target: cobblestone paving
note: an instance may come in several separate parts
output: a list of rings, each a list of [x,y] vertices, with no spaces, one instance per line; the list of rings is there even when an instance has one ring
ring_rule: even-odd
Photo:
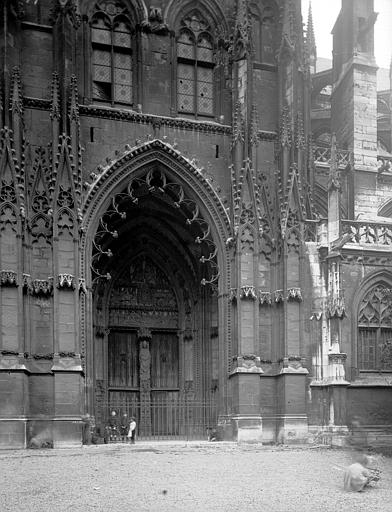
[[[79,449],[0,452],[0,511],[25,512],[99,511],[200,512],[246,511],[269,512],[363,512],[392,512],[392,459],[378,456],[378,464],[382,472],[382,480],[363,493],[347,493],[342,488],[343,468],[352,461],[354,453],[320,447],[274,448],[255,445],[240,445],[228,443],[153,443],[149,444],[94,446]]]

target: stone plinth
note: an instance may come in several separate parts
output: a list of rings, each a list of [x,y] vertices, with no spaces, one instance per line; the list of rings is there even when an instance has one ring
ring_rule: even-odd
[[[75,357],[63,357],[55,355],[53,362],[52,372],[54,373],[54,418],[52,427],[53,431],[53,447],[63,447],[80,446],[82,443],[82,423],[81,419],[82,409],[83,385],[81,361],[77,354]]]
[[[278,377],[277,386],[278,403],[277,412],[277,442],[286,444],[289,443],[302,443],[307,440],[308,432],[308,420],[306,410],[306,380],[308,372],[301,364],[296,367],[291,369],[289,365],[283,367]]]
[[[234,440],[238,442],[249,443],[262,443],[263,439],[262,418],[260,415],[233,415],[232,418],[233,432],[233,436]]]

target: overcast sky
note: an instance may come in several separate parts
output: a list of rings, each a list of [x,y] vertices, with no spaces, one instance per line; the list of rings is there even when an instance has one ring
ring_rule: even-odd
[[[342,0],[311,0],[314,25],[318,57],[332,58],[332,39],[331,32],[340,10]],[[391,60],[392,50],[392,0],[374,0],[374,10],[379,13],[375,26],[375,49],[376,59],[378,66],[388,68]],[[303,19],[306,24],[308,13],[309,0],[302,0],[302,7]]]

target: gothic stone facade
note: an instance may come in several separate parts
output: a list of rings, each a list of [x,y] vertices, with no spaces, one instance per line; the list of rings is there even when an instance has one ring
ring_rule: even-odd
[[[333,135],[330,147],[320,150],[312,144],[310,67],[315,55],[311,25],[305,38],[299,0],[96,0],[67,0],[28,2],[6,1],[1,15],[0,268],[0,447],[26,447],[43,440],[54,447],[81,444],[81,415],[88,413],[103,421],[103,407],[132,400],[143,402],[143,423],[151,422],[149,407],[160,395],[165,403],[186,398],[214,405],[220,433],[224,438],[264,442],[303,442],[316,433],[345,432],[356,414],[366,425],[391,425],[392,342],[390,293],[392,232],[387,216],[392,178],[377,166],[375,64],[372,54],[373,0],[355,0],[343,11],[335,28],[335,44],[346,48],[347,61],[334,63]]]

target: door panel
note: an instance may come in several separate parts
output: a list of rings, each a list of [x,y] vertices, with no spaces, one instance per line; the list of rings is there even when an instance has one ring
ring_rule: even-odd
[[[109,387],[116,387],[137,388],[139,385],[138,370],[138,345],[136,332],[129,332],[113,331],[109,333],[108,348],[108,373]]]
[[[159,332],[153,332],[152,339],[150,344],[151,358],[151,388],[154,389],[175,388],[179,388],[179,352],[178,339],[175,333]]]

